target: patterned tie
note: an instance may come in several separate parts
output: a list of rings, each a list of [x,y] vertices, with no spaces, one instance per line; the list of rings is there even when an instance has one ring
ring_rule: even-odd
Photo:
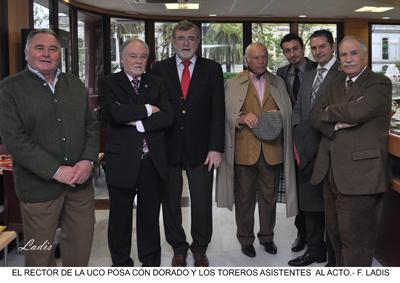
[[[354,83],[352,79],[350,79],[346,81],[345,93],[347,94],[347,92],[348,92],[350,88],[353,84]]]
[[[133,78],[131,82],[132,82],[134,90],[135,95],[139,95],[139,86],[140,82],[139,79],[135,78]]]
[[[190,77],[189,66],[191,63],[191,61],[185,60],[186,61],[182,61],[182,63],[184,66],[181,79],[181,87],[184,99],[186,99],[187,93],[189,87],[190,81]]]
[[[137,78],[133,78],[131,82],[132,82],[134,90],[135,95],[139,95],[139,90],[140,80]],[[149,152],[148,146],[146,141],[147,140],[143,139],[143,149],[142,147],[143,152]]]
[[[315,81],[312,87],[311,100],[311,106],[312,106],[315,100],[317,92],[321,85],[324,79],[323,75],[326,70],[325,68],[319,68],[318,71],[317,79]]]
[[[297,95],[299,90],[300,84],[299,73],[299,69],[296,67],[294,71],[294,79],[292,89],[295,100],[297,100]]]

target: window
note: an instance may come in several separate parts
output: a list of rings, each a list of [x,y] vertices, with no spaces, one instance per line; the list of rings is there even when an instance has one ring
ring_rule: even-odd
[[[64,72],[72,72],[72,60],[71,39],[70,22],[69,11],[69,7],[59,0],[59,9],[58,13],[59,27],[59,35],[61,46],[61,70]]]
[[[174,52],[171,40],[173,28],[176,23],[177,22],[155,22],[155,60],[158,61],[165,59],[174,55],[175,52]]]
[[[385,25],[381,24],[377,25],[373,24],[371,26],[371,67],[374,72],[380,73],[386,76],[391,80],[393,85],[392,92],[393,105],[392,110],[396,113],[393,117],[396,121],[400,121],[400,25]],[[397,129],[399,126],[400,122],[397,122]]]
[[[275,73],[278,68],[282,66],[288,64],[284,56],[280,46],[280,42],[283,36],[290,32],[290,28],[288,23],[252,23],[252,42],[260,42],[266,45],[269,53],[268,60],[268,69]]]
[[[389,59],[389,53],[388,38],[382,38],[382,59]]]
[[[33,3],[33,15],[34,27],[35,29],[42,28],[49,28],[50,24],[49,21],[50,17],[49,12],[49,0],[34,0]]]
[[[299,23],[298,29],[299,31],[299,36],[303,39],[305,47],[305,54],[309,59],[313,59],[311,52],[310,45],[310,40],[309,40],[312,33],[317,30],[324,29],[330,30],[332,34],[335,42],[337,41],[337,25],[335,24],[324,24],[318,23],[314,24],[306,23]]]
[[[138,21],[130,19],[111,18],[111,68],[112,74],[121,70],[120,63],[120,48],[125,40],[134,37],[143,40],[146,38],[144,33],[145,29],[145,25],[143,21]]]
[[[243,25],[240,23],[202,23],[202,56],[214,60],[222,65],[225,77],[229,77],[236,73],[243,71]]]

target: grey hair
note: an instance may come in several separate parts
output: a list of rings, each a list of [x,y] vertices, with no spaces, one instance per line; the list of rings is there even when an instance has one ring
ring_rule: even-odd
[[[253,49],[251,48],[255,46],[259,45],[257,46],[262,46],[265,50],[268,57],[268,50],[266,46],[262,43],[258,42],[255,42],[250,44],[246,47],[244,57],[244,64],[247,68],[248,66],[248,58],[250,51],[250,49]]]
[[[149,47],[146,42],[145,42],[142,40],[141,39],[132,37],[132,38],[127,39],[122,45],[120,50],[120,54],[124,54],[123,53],[129,44],[133,43],[137,43],[141,44],[146,48],[147,56],[149,56]]]
[[[59,47],[60,45],[59,38],[58,36],[53,30],[49,29],[35,29],[31,31],[30,31],[26,39],[25,49],[26,51],[29,47],[33,38],[37,35],[40,34],[47,34],[53,36],[56,40]]]
[[[176,36],[176,32],[177,30],[186,31],[193,29],[196,31],[198,37],[200,38],[200,31],[198,26],[191,22],[186,20],[185,20],[178,23],[174,26],[172,35],[174,39]]]
[[[346,36],[340,41],[339,46],[339,51],[341,46],[345,41],[355,41],[359,43],[361,51],[364,53],[367,53],[368,50],[363,40],[362,40],[358,37],[350,35],[348,36]]]

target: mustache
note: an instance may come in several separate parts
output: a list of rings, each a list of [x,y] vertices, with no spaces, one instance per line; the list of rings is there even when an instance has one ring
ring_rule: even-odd
[[[350,62],[348,63],[343,63],[343,67],[352,67],[356,66],[356,63],[354,62]]]

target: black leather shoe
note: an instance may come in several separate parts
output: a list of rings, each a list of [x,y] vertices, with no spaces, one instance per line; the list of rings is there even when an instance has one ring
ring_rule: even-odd
[[[172,259],[172,261],[171,266],[174,267],[186,267],[187,265],[186,259],[186,255],[174,255]]]
[[[254,246],[252,245],[245,245],[241,247],[241,249],[242,253],[249,257],[254,257],[256,256],[256,252]]]
[[[315,262],[319,263],[327,261],[326,260],[326,256],[324,257],[315,257],[311,255],[307,250],[303,255],[295,258],[289,261],[288,264],[290,266],[296,266],[300,267],[303,266],[307,266]]]
[[[268,242],[264,243],[263,244],[265,248],[265,251],[270,254],[276,254],[277,252],[277,247],[273,241],[272,242]]]
[[[209,261],[206,255],[207,254],[199,253],[195,253],[194,255],[193,253],[194,261],[194,266],[197,267],[209,267]]]
[[[291,249],[294,252],[298,252],[304,249],[305,247],[306,242],[305,238],[299,235],[298,235],[294,242],[293,243]]]

